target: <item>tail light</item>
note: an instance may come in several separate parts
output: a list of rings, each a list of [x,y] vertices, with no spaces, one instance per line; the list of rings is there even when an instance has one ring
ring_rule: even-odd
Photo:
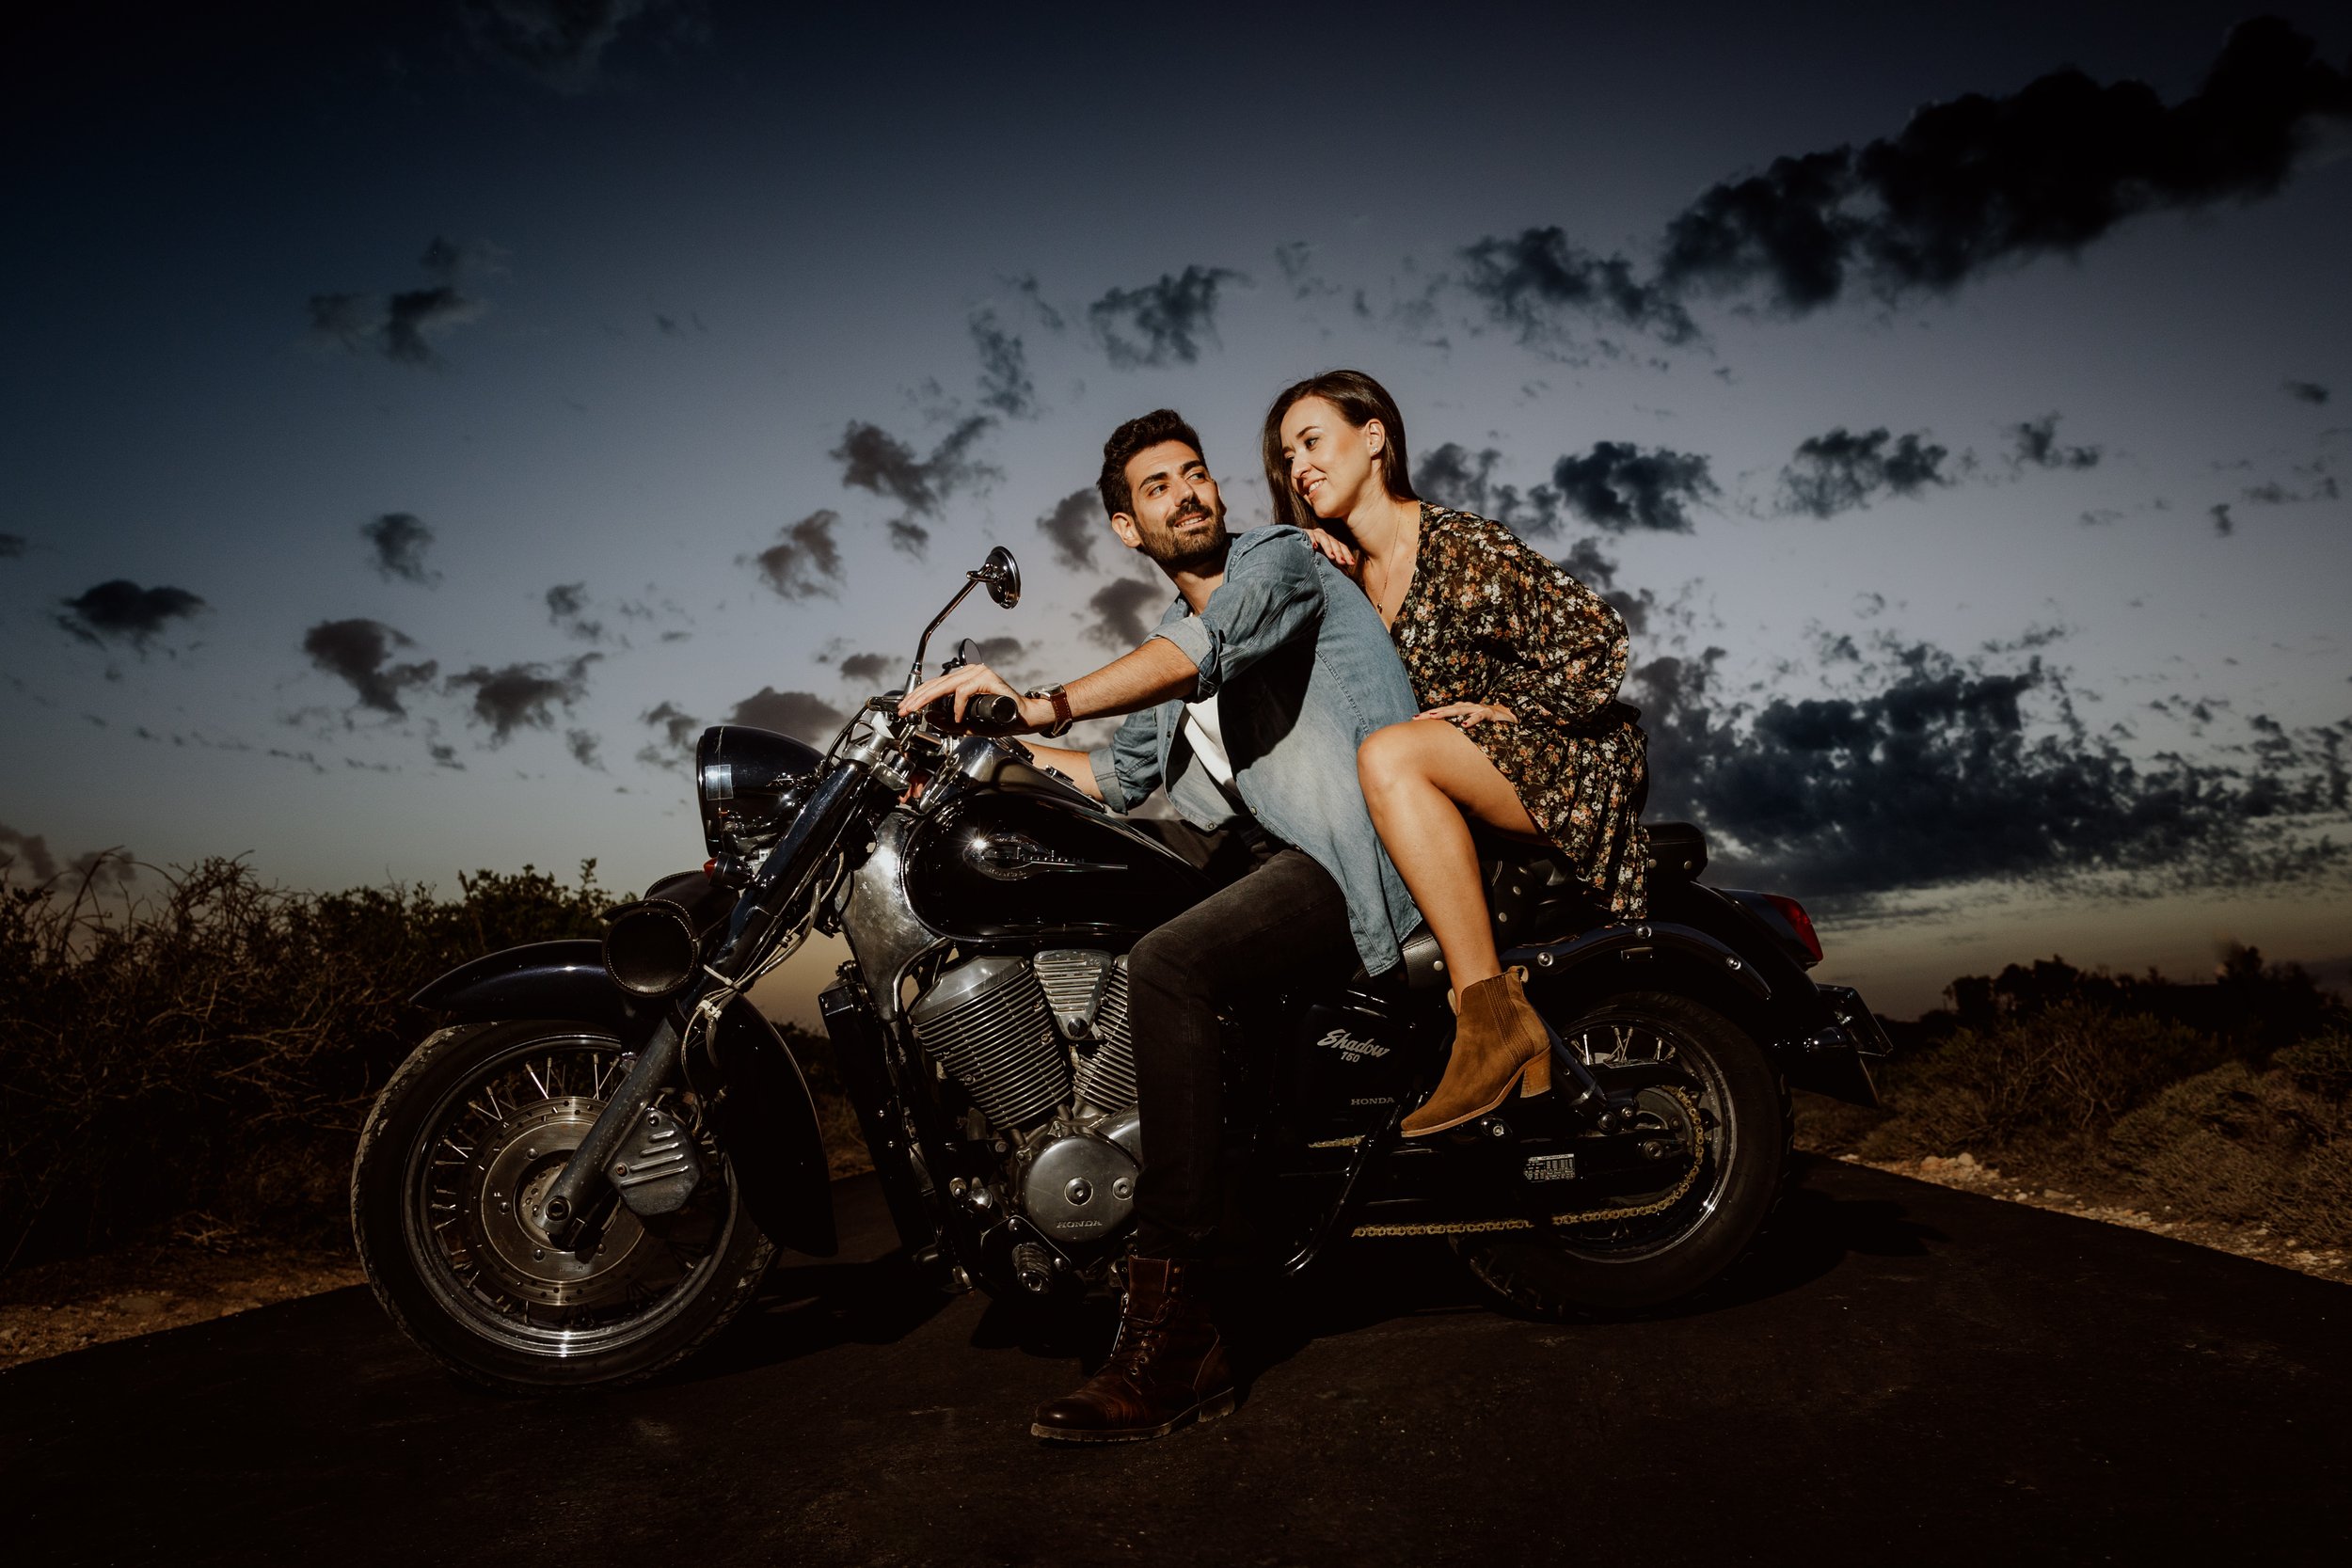
[[[1812,921],[1803,906],[1794,899],[1775,894],[1764,894],[1760,896],[1785,922],[1809,957],[1807,967],[1822,960],[1823,952]]]

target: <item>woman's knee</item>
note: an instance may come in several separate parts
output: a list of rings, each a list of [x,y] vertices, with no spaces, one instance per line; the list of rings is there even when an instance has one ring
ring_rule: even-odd
[[[1419,758],[1419,737],[1413,732],[1416,720],[1387,725],[1371,733],[1359,745],[1358,762],[1359,784],[1368,798],[1420,779],[1423,773]]]

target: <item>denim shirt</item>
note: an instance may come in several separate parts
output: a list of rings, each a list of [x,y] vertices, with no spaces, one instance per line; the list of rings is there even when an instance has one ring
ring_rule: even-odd
[[[1233,536],[1224,580],[1196,617],[1179,595],[1153,632],[1182,649],[1200,672],[1193,700],[1217,697],[1221,730],[1241,800],[1265,830],[1306,853],[1333,877],[1345,897],[1357,948],[1367,974],[1377,974],[1398,962],[1400,942],[1420,925],[1420,915],[1373,827],[1358,778],[1356,750],[1373,730],[1414,716],[1415,697],[1390,638],[1369,598],[1315,552],[1298,529],[1276,525]],[[1196,827],[1210,828],[1232,818],[1232,808],[1184,735],[1184,699],[1130,714],[1107,745],[1089,753],[1096,783],[1113,810],[1129,811],[1163,783],[1178,814]]]

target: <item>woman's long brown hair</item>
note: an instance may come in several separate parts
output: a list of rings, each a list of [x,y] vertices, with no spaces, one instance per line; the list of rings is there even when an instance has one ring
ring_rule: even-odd
[[[1395,401],[1377,381],[1360,372],[1342,369],[1326,372],[1295,384],[1277,396],[1266,416],[1262,436],[1262,455],[1272,496],[1274,522],[1305,529],[1325,526],[1290,483],[1287,464],[1282,457],[1281,422],[1290,408],[1306,397],[1320,397],[1330,403],[1359,430],[1375,418],[1383,423],[1387,439],[1378,457],[1381,480],[1391,499],[1419,500],[1411,483],[1405,427]]]

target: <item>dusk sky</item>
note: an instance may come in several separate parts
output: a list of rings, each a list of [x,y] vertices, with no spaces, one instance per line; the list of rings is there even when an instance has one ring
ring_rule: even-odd
[[[816,734],[900,674],[923,623],[993,543],[1020,554],[1029,593],[1009,613],[976,598],[954,623],[1018,679],[1068,679],[1133,644],[1167,598],[1110,533],[1090,489],[1108,429],[1166,404],[1200,427],[1239,527],[1267,517],[1256,430],[1275,389],[1314,370],[1359,367],[1398,395],[1424,494],[1502,518],[1626,609],[1655,776],[1649,816],[1705,825],[1722,882],[1784,890],[1814,909],[1837,978],[1896,1014],[1931,1006],[1952,975],[2042,956],[2194,975],[2234,940],[2343,979],[2352,957],[2352,24],[2340,8],[2130,5],[1485,7],[856,8],[831,22],[722,0],[425,0],[403,7],[81,8],[10,47],[0,530],[0,851],[19,883],[118,845],[152,868],[242,853],[269,879],[315,889],[595,859],[619,890],[702,860],[687,760],[701,725],[732,719]],[[795,1014],[839,950],[804,956],[776,1005]]]

